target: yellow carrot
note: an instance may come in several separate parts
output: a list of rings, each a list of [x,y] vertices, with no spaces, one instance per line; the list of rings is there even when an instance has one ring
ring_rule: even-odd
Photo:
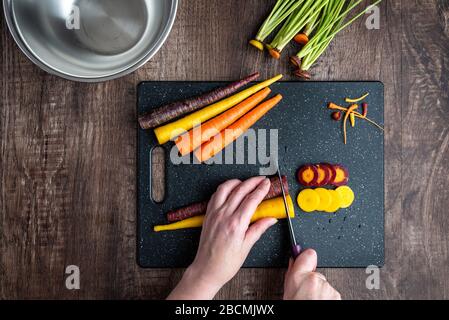
[[[272,199],[263,201],[258,207],[253,215],[251,219],[251,223],[255,222],[264,218],[286,219],[287,215],[282,197],[278,197]],[[159,225],[154,227],[154,232],[169,231],[193,228],[197,228],[201,227],[204,221],[204,215],[200,215],[202,216],[197,216],[173,223],[165,225]],[[290,196],[287,194],[287,202],[291,218],[294,218],[295,215],[293,202]]]
[[[264,102],[255,108],[221,132],[195,150],[194,153],[195,157],[201,162],[207,161],[218,153],[242,135],[253,125],[270,110],[278,104],[283,97],[279,94],[274,97]]]
[[[260,103],[270,94],[271,90],[269,88],[265,88],[240,103],[234,107],[216,117],[211,119],[202,125],[192,129],[188,132],[178,137],[175,142],[181,156],[187,155],[196,149],[236,121]]]
[[[261,51],[264,51],[264,44],[262,42],[255,40],[251,40],[249,43],[256,48]]]
[[[163,144],[175,138],[196,126],[204,122],[229,109],[259,91],[269,86],[282,78],[282,74],[257,84],[234,95],[213,104],[176,121],[154,129],[155,134],[160,145]]]

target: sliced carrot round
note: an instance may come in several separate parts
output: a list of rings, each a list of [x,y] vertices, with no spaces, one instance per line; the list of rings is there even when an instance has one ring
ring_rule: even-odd
[[[333,182],[331,183],[335,186],[342,186],[347,184],[349,179],[349,174],[347,169],[341,165],[333,165],[334,170],[335,168],[336,175]]]
[[[327,183],[328,184],[332,184],[334,182],[336,174],[334,167],[330,164],[326,163],[322,163],[318,165],[320,166],[320,167],[328,171],[329,179]]]
[[[338,211],[341,207],[341,197],[339,193],[334,190],[328,190],[329,193],[331,197],[331,204],[325,210],[325,212],[332,213],[334,213]]]
[[[305,212],[311,212],[316,211],[318,207],[320,204],[320,198],[318,194],[315,190],[309,189],[305,189],[300,192],[297,198],[297,201],[300,208]]]
[[[326,167],[319,164],[315,166],[317,170],[317,177],[316,186],[320,187],[323,186],[327,185],[329,183],[330,175],[330,170]]]
[[[336,192],[340,194],[341,199],[341,203],[340,204],[341,208],[347,208],[351,206],[354,201],[355,197],[353,190],[350,187],[346,186],[341,186],[336,189]]]
[[[315,186],[318,178],[318,174],[316,166],[312,165],[303,165],[299,170],[297,174],[298,181],[303,185],[308,187],[313,186]]]
[[[317,209],[317,211],[321,211],[323,212],[329,207],[330,207],[332,200],[332,198],[329,192],[329,190],[322,188],[318,188],[314,191],[319,194],[320,199],[320,203]]]

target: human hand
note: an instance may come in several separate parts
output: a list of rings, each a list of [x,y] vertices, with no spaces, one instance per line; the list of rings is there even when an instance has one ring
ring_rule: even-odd
[[[284,300],[341,300],[341,296],[327,281],[324,275],[316,272],[317,262],[317,253],[313,250],[309,249],[300,254],[294,262],[290,259],[289,267],[285,276],[284,289]]]
[[[243,264],[254,244],[268,228],[278,221],[272,217],[260,220],[250,226],[250,220],[257,208],[269,191],[271,181],[264,177],[254,177],[243,182],[236,180],[231,180],[220,185],[209,201],[201,235],[198,251],[193,263],[186,271],[181,281],[168,298],[173,299],[212,299],[220,288],[235,276]]]

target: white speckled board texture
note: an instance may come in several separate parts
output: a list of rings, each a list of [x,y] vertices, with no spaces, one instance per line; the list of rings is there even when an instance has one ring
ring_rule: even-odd
[[[343,144],[341,124],[330,119],[331,111],[326,108],[329,101],[345,106],[344,97],[357,97],[368,91],[371,95],[364,100],[369,104],[369,117],[383,126],[384,112],[384,88],[381,82],[281,82],[271,86],[273,94],[281,93],[285,99],[256,124],[255,129],[279,129],[279,155],[283,174],[288,176],[291,195],[295,198],[302,188],[297,182],[295,176],[296,170],[303,164],[324,162],[344,164],[350,172],[349,186],[355,191],[356,200],[350,208],[341,210],[335,214],[316,213],[306,214],[296,205],[295,209],[297,216],[293,221],[296,236],[302,248],[314,248],[319,254],[319,267],[363,267],[384,264],[384,140],[383,133],[365,121],[357,120],[356,128],[348,128],[348,145]],[[166,199],[160,204],[152,201],[151,196],[150,156],[152,148],[157,145],[153,132],[138,129],[138,262],[140,266],[150,268],[184,267],[190,264],[195,255],[200,233],[200,229],[157,233],[152,231],[153,225],[166,223],[164,212],[190,203],[207,199],[220,182],[233,178],[242,179],[259,174],[259,164],[229,165],[174,165],[168,160],[172,143],[163,146],[166,150]],[[223,84],[211,82],[142,82],[138,88],[138,114],[166,103],[199,94]],[[290,251],[290,246],[286,222],[282,221],[268,231],[254,247],[245,263],[245,267],[286,267]]]

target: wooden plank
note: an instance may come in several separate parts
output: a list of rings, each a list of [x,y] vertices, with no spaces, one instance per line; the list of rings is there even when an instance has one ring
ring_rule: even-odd
[[[0,150],[0,298],[164,298],[180,278],[183,270],[140,270],[136,264],[135,150],[136,142],[135,86],[142,80],[233,80],[258,69],[264,77],[280,72],[290,74],[287,62],[276,62],[247,47],[247,41],[256,31],[274,0],[219,1],[215,0],[182,0],[173,31],[161,51],[148,63],[133,75],[103,84],[76,84],[46,74],[29,62],[17,48],[8,32],[3,19],[0,23],[1,63]],[[449,298],[447,233],[448,173],[448,80],[449,6],[446,0],[407,1],[391,0],[381,4],[381,30],[366,30],[363,19],[342,33],[312,70],[317,80],[380,80],[385,83],[386,115],[386,266],[381,272],[381,290],[368,291],[365,287],[365,270],[321,270],[342,294],[343,298]],[[219,293],[218,298],[267,299],[282,297],[283,275],[276,270],[253,270],[243,270]],[[64,285],[64,269],[69,263],[81,266],[81,291],[68,291]]]

